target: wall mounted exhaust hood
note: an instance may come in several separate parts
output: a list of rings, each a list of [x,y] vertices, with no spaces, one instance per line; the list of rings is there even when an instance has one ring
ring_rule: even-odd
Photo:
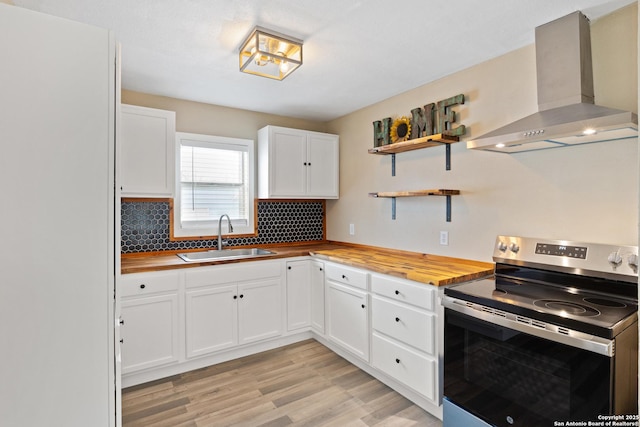
[[[594,97],[589,20],[578,11],[536,28],[536,60],[538,103],[539,111],[531,115],[467,142],[467,148],[510,153],[561,147],[587,143],[633,138],[638,136],[637,114],[631,112],[594,105]]]

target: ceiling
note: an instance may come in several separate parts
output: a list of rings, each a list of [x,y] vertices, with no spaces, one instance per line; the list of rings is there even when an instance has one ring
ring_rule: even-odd
[[[15,5],[111,29],[122,46],[122,87],[128,90],[299,118],[328,121],[534,42],[534,27],[581,9],[592,21],[636,0],[467,0],[447,1],[411,0],[54,0],[12,0]],[[304,40],[303,65],[282,82],[238,72],[238,48],[255,26],[260,26]]]

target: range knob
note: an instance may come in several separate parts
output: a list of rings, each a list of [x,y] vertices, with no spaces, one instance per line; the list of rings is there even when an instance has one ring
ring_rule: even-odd
[[[509,246],[509,248],[512,252],[517,253],[520,249],[520,247],[515,243],[511,243]]]
[[[507,246],[503,241],[499,241],[497,245],[497,249],[502,252],[505,252],[507,250]]]
[[[608,257],[608,262],[614,265],[618,265],[621,264],[622,260],[622,256],[620,255],[619,251],[614,251],[616,252],[611,252]]]
[[[633,268],[637,268],[638,266],[638,255],[634,254],[630,254],[628,257],[628,264]]]

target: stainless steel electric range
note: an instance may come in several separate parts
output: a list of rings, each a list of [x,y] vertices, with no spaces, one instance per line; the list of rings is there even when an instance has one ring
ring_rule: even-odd
[[[610,420],[614,416],[637,422],[638,405],[638,247],[620,246],[518,237],[498,236],[494,249],[495,277],[450,287],[444,290],[445,323],[444,426],[521,426],[525,427],[565,425],[569,421],[589,423]]]

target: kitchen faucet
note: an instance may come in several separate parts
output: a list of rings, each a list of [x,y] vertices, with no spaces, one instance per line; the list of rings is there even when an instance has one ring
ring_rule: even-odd
[[[227,214],[226,214],[221,215],[219,219],[218,230],[217,250],[222,250],[223,246],[222,235],[222,227],[221,229],[223,217],[226,217],[228,222],[229,232],[233,232],[233,229],[230,218]]]

